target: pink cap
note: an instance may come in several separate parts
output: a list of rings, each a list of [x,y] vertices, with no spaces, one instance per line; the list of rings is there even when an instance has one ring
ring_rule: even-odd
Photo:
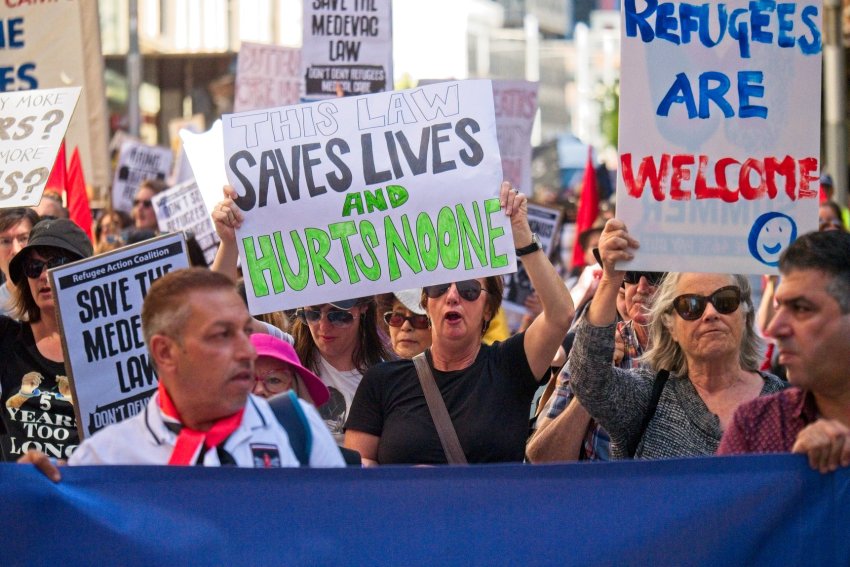
[[[270,335],[261,333],[253,333],[251,337],[251,341],[257,352],[258,356],[267,356],[289,364],[302,379],[316,407],[320,406],[327,402],[330,396],[328,389],[317,375],[304,367],[292,345],[287,342]]]

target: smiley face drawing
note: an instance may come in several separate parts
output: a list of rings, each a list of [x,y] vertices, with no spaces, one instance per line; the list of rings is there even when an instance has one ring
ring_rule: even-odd
[[[778,265],[781,252],[787,248],[797,238],[797,229],[795,221],[788,215],[778,212],[768,212],[757,218],[749,234],[748,240],[749,250],[754,258],[765,265],[774,267]]]

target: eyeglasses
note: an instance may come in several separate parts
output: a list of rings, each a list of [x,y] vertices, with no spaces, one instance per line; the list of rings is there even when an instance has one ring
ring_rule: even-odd
[[[703,315],[708,303],[712,304],[718,313],[725,314],[730,314],[737,310],[741,302],[741,292],[739,288],[735,286],[729,286],[718,289],[709,296],[704,296],[696,294],[686,294],[676,297],[673,301],[673,307],[680,317],[685,320],[691,321],[699,319]]]
[[[152,202],[150,199],[144,200],[135,199],[131,202],[133,207],[142,206],[146,208],[148,208],[152,207]]]
[[[389,311],[384,314],[384,319],[387,324],[392,327],[402,327],[407,320],[414,329],[422,330],[430,328],[430,321],[428,316],[423,314],[415,314],[410,316],[406,316],[402,313]]]
[[[23,268],[24,273],[28,278],[35,279],[39,278],[45,267],[51,269],[65,264],[72,261],[72,259],[64,256],[55,256],[46,260],[42,260],[30,258],[24,261]]]
[[[472,302],[477,300],[482,292],[488,292],[483,288],[478,280],[463,280],[465,281],[454,282],[458,293],[464,300]],[[427,298],[436,299],[447,293],[453,283],[446,283],[437,285],[427,286],[423,288]]]
[[[624,283],[633,284],[639,284],[641,277],[645,277],[649,285],[657,287],[666,275],[666,272],[655,272],[633,271],[627,271],[624,276]]]
[[[23,247],[27,245],[29,238],[29,233],[8,237],[4,237],[0,238],[0,247],[7,248],[13,245],[14,242],[16,242]]]
[[[255,382],[262,383],[266,391],[270,393],[277,393],[292,389],[297,382],[292,371],[283,371],[276,370],[271,371],[264,375],[255,375]]]
[[[330,323],[337,327],[344,327],[350,325],[354,319],[354,315],[347,310],[333,309],[327,311],[325,316]],[[322,311],[314,309],[299,309],[295,314],[306,323],[315,323],[320,321],[322,317]]]

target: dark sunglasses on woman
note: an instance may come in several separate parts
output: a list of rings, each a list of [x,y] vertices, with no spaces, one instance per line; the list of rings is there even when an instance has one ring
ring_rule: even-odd
[[[673,301],[673,307],[680,317],[685,320],[692,321],[699,319],[703,315],[708,303],[712,304],[717,312],[723,314],[729,314],[735,312],[741,304],[741,292],[739,288],[735,286],[728,286],[718,289],[709,296],[705,296],[696,294],[686,294],[676,297]]]
[[[460,297],[467,301],[476,301],[482,292],[487,292],[478,280],[465,280],[454,283]],[[427,297],[434,299],[438,298],[445,294],[450,288],[452,283],[435,285],[423,287],[423,289]]]
[[[430,328],[430,321],[427,315],[423,314],[415,314],[410,316],[406,316],[402,313],[389,311],[384,314],[384,319],[387,324],[392,327],[402,327],[405,321],[408,321],[414,329],[422,330]]]
[[[35,279],[39,278],[45,267],[51,269],[68,263],[74,260],[64,256],[55,256],[46,260],[41,260],[33,258],[28,258],[23,264],[23,272],[28,278]]]
[[[649,285],[657,287],[666,275],[666,272],[627,271],[624,276],[624,283],[631,284],[639,284],[641,277],[645,277]]]
[[[144,200],[135,199],[131,202],[133,207],[141,206],[145,208],[149,208],[152,207],[152,200],[148,199]]]
[[[325,316],[330,323],[337,327],[344,327],[350,325],[354,319],[354,315],[347,310],[333,309],[327,311]],[[298,309],[295,314],[306,323],[312,323],[319,322],[322,317],[322,311],[315,309]]]

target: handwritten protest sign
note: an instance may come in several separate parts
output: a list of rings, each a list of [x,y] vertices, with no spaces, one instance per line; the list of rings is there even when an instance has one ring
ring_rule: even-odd
[[[132,202],[139,185],[145,180],[150,179],[166,180],[171,171],[173,155],[169,148],[158,146],[151,146],[137,141],[127,140],[122,143],[112,189],[112,203],[114,209],[129,212],[132,208]]]
[[[531,168],[531,160],[532,148],[530,138],[538,106],[537,96],[538,92],[538,83],[529,81],[509,80],[493,80],[493,86],[498,138],[504,179],[508,180],[527,195],[531,195],[533,190]]]
[[[300,65],[301,67],[300,49],[274,45],[252,43],[242,41],[237,60],[236,89],[234,100],[234,112],[296,104],[300,101],[301,92]]]
[[[87,437],[106,426],[123,420],[143,410],[150,396],[157,387],[156,375],[144,343],[141,328],[141,312],[143,300],[151,284],[163,274],[189,266],[182,233],[160,237],[50,270],[51,284],[58,308],[65,362],[70,375],[80,439]]]
[[[172,187],[153,197],[152,201],[158,224],[159,230],[163,233],[168,233],[182,231],[191,232],[203,251],[207,264],[211,265],[214,258],[219,240],[200,190],[194,181],[188,181]]]
[[[79,87],[0,93],[0,208],[38,205],[81,91]]]
[[[337,84],[347,94],[364,94],[382,92],[392,89],[392,25],[391,0],[303,0],[303,45],[301,53],[301,75],[305,82],[305,98],[312,100],[336,96]]]
[[[538,235],[545,254],[550,255],[559,238],[562,221],[562,209],[528,203],[528,219],[531,230]],[[534,290],[529,279],[522,262],[517,262],[517,272],[505,276],[505,285],[502,304],[507,311],[523,314],[527,312],[525,301]]]
[[[498,196],[501,168],[494,120],[492,88],[489,80],[434,84],[420,89],[330,100],[309,104],[231,115],[223,117],[226,172],[239,197],[235,203],[244,211],[245,221],[236,233],[251,310],[254,314],[419,286],[514,271],[515,258],[509,223],[500,208]]]
[[[808,1],[780,3],[737,0],[699,4],[665,1],[625,0],[622,12],[622,61],[617,212],[642,245],[629,269],[763,273],[774,272],[780,254],[797,235],[816,229],[820,129],[821,3]]]

